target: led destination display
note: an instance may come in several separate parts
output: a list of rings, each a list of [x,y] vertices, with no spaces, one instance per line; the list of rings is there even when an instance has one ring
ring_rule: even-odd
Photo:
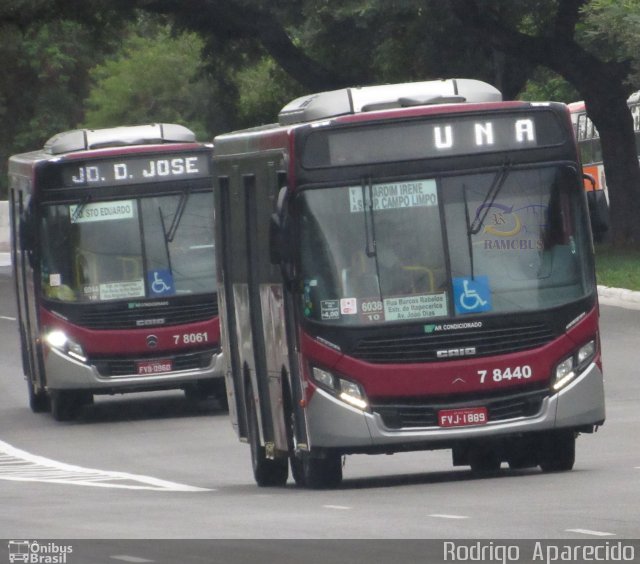
[[[135,184],[156,182],[162,180],[196,178],[203,178],[209,176],[209,155],[203,154],[134,157],[116,160],[99,160],[65,165],[62,172],[62,182],[64,187],[88,187]]]
[[[416,121],[340,128],[314,131],[307,139],[304,149],[304,167],[312,167],[351,165],[375,162],[389,162],[402,160],[428,158],[528,149],[562,144],[564,138],[561,126],[553,113],[548,110],[508,115],[456,116],[449,115],[445,118],[433,118]]]

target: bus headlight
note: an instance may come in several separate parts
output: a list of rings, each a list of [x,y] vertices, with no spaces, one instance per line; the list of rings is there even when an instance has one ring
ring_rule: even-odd
[[[71,339],[62,330],[53,330],[45,334],[45,341],[52,347],[62,352],[83,363],[87,361],[87,358],[80,344]]]
[[[576,353],[565,359],[556,366],[555,377],[553,385],[554,391],[558,391],[564,387],[570,382],[592,361],[595,356],[596,350],[595,340],[592,340],[587,343],[578,349]]]
[[[320,385],[321,387],[330,391],[337,397],[346,403],[359,409],[364,410],[369,406],[361,386],[356,383],[338,376],[328,371],[317,367],[312,367],[312,374],[314,381]]]

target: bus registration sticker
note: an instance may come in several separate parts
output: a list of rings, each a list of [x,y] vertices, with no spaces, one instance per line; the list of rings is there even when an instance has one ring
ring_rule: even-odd
[[[469,408],[465,408],[441,410],[438,413],[438,421],[440,427],[455,427],[475,425],[482,425],[488,423],[488,413],[486,407],[473,407]]]
[[[172,371],[173,367],[172,359],[167,359],[165,360],[157,360],[141,361],[137,362],[137,375],[150,375],[164,373]]]

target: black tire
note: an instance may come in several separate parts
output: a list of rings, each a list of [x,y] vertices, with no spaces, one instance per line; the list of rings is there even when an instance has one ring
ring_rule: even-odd
[[[93,402],[93,395],[89,392],[74,390],[54,390],[50,392],[51,414],[56,421],[71,421],[77,417],[82,407]]]
[[[31,380],[27,380],[29,403],[30,408],[33,413],[45,413],[49,412],[51,408],[49,398],[46,392],[42,390],[36,392]]]
[[[304,470],[304,465],[303,460],[294,453],[290,453],[290,460],[291,474],[295,482],[298,487],[305,487],[306,485]]]
[[[221,378],[214,381],[213,388],[214,389],[213,394],[219,405],[222,411],[229,411],[229,405],[226,387],[225,380]]]
[[[255,481],[259,487],[281,487],[287,484],[288,473],[288,458],[268,459],[265,453],[265,448],[260,444],[259,431],[255,406],[253,399],[249,397],[246,402],[248,421],[248,436],[251,452],[252,467]]]
[[[576,432],[569,430],[551,432],[543,436],[541,442],[539,458],[539,465],[544,472],[560,472],[572,470],[575,462],[575,450]]]
[[[304,468],[302,457],[296,454],[296,442],[295,438],[296,430],[296,420],[292,405],[292,400],[286,384],[286,376],[282,375],[285,382],[283,393],[285,414],[287,427],[287,438],[289,454],[289,462],[292,476],[297,486],[300,487],[305,487]]]
[[[500,471],[501,461],[499,456],[496,450],[487,448],[472,448],[469,454],[469,462],[472,472],[481,475],[489,475],[496,474]]]
[[[315,458],[306,453],[302,459],[302,465],[304,485],[309,488],[314,489],[330,489],[338,487],[342,480],[342,457],[335,454],[328,454],[323,458]]]
[[[228,402],[225,384],[223,379],[216,379],[214,380],[205,380],[196,382],[188,385],[183,388],[187,401],[194,402],[203,401],[211,397],[215,398],[222,410],[228,410]]]
[[[534,468],[538,466],[538,454],[536,450],[536,445],[530,441],[524,439],[520,439],[516,442],[512,443],[507,451],[507,461],[510,469],[515,470],[520,470],[530,468]]]

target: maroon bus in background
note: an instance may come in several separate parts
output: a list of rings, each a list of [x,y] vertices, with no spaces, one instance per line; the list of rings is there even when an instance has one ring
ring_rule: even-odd
[[[220,354],[215,265],[211,165],[212,145],[196,142],[192,131],[173,123],[94,130],[77,130],[60,133],[48,141],[42,150],[9,157],[12,250],[24,371],[32,410],[38,412],[50,410],[57,421],[74,418],[82,406],[93,401],[93,395],[175,388],[183,388],[188,396],[195,398],[215,394],[226,404]]]

